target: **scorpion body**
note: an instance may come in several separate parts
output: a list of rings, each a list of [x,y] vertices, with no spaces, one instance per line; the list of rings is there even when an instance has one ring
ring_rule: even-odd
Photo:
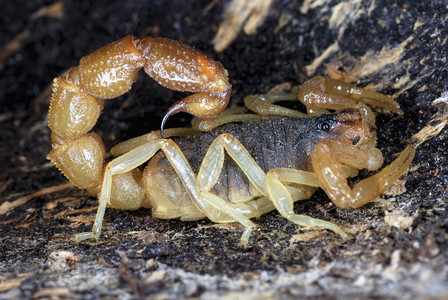
[[[250,121],[239,123],[229,123],[199,135],[172,137],[173,141],[179,146],[195,173],[199,171],[201,163],[213,141],[223,134],[229,134],[242,144],[264,172],[278,168],[289,168],[313,172],[311,161],[311,153],[317,143],[321,141],[338,140],[338,133],[325,132],[322,128],[330,124],[343,114],[353,114],[352,110],[317,117],[303,118],[265,118],[258,121]],[[159,218],[171,218],[180,217],[185,220],[199,219],[207,216],[196,209],[189,196],[165,155],[160,152],[153,157],[145,171],[145,185],[149,197],[150,205],[153,209],[153,215]],[[245,203],[262,196],[251,184],[247,177],[235,161],[227,158],[223,164],[220,176],[213,188],[212,192],[230,203]],[[247,214],[248,217],[257,217],[275,208],[270,202],[266,202],[263,210]],[[308,199],[313,194],[316,188],[308,186],[301,189]]]
[[[292,168],[312,172],[311,157],[311,153],[317,143],[321,141],[337,140],[338,135],[330,132],[325,132],[322,128],[334,122],[337,117],[343,114],[351,114],[356,110],[349,110],[331,114],[306,118],[265,118],[258,121],[250,121],[239,123],[232,123],[226,124],[208,132],[204,132],[197,136],[181,137],[172,137],[173,141],[179,146],[195,171],[199,170],[200,164],[208,149],[214,140],[222,134],[228,133],[241,142],[255,160],[262,170],[266,172],[272,169],[279,168]],[[227,169],[234,169],[236,165],[230,160],[226,160]],[[223,167],[224,177],[226,167]]]
[[[148,206],[153,208],[153,215],[159,218],[180,218],[184,220],[195,220],[207,217],[215,222],[239,222],[246,227],[241,239],[241,245],[247,245],[251,231],[256,227],[249,219],[276,209],[287,219],[299,225],[323,227],[332,230],[344,239],[348,238],[347,234],[335,224],[293,213],[293,202],[309,198],[318,187],[323,187],[338,207],[357,207],[375,199],[407,169],[414,156],[414,147],[408,146],[392,164],[374,176],[364,179],[352,188],[347,185],[346,177],[356,176],[358,169],[376,170],[382,165],[383,159],[381,152],[376,147],[376,129],[373,115],[369,108],[362,106],[343,109],[331,114],[305,118],[273,118],[244,122],[240,124],[226,124],[211,131],[188,137],[175,137],[171,140],[163,139],[156,132],[126,141],[112,148],[111,153],[119,156],[108,165],[100,199],[109,199],[107,190],[113,190],[109,172],[115,176],[133,169],[148,161],[142,175],[142,184],[148,197]],[[127,197],[123,202],[115,203],[116,208],[122,208],[130,203]],[[91,238],[93,233],[77,234],[78,239]]]
[[[246,97],[245,106],[260,115],[276,115],[284,117],[253,122],[254,115],[219,114],[226,108],[231,92],[226,71],[219,62],[213,61],[204,54],[184,44],[164,38],[138,38],[129,36],[110,44],[82,58],[79,65],[64,76],[55,79],[49,113],[52,147],[48,157],[74,185],[99,198],[99,205],[92,231],[74,235],[74,241],[99,238],[106,208],[133,209],[152,206],[154,216],[161,218],[180,218],[184,220],[195,220],[206,217],[215,222],[238,222],[245,227],[240,243],[246,246],[255,225],[250,219],[275,209],[284,217],[295,224],[330,229],[346,240],[349,236],[335,224],[294,213],[293,202],[309,198],[320,186],[337,207],[358,207],[375,199],[406,171],[412,161],[417,143],[409,145],[392,163],[376,174],[360,181],[350,188],[346,178],[355,176],[360,169],[378,170],[383,162],[381,151],[376,148],[375,116],[369,107],[381,107],[402,115],[398,103],[391,97],[346,83],[318,76],[306,82],[286,100],[293,100],[297,97],[307,108],[308,115],[273,104],[283,97],[256,95]],[[105,164],[105,149],[100,137],[91,131],[99,116],[105,100],[117,97],[127,92],[137,78],[138,71],[142,69],[162,85],[171,89],[195,93],[171,105],[163,120],[160,132],[155,132],[120,143],[111,149],[114,159]],[[198,122],[194,127],[201,130],[224,125],[208,133],[202,133],[187,137],[188,129],[167,129],[165,137],[171,136],[172,140],[163,138],[163,126],[169,116],[180,111],[186,112],[200,118],[210,118]],[[327,109],[338,110],[330,114]],[[143,171],[139,168],[147,163]]]

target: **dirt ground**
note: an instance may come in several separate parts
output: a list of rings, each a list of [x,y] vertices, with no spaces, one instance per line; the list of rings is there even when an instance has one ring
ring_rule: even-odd
[[[118,298],[123,299],[157,298],[162,299],[197,298],[205,299],[338,298],[448,299],[448,146],[448,129],[420,146],[402,188],[385,197],[395,205],[388,207],[374,202],[357,209],[337,209],[320,190],[310,200],[295,204],[295,211],[336,223],[353,236],[352,240],[343,243],[334,233],[323,230],[297,227],[274,211],[254,220],[260,226],[251,236],[249,248],[236,247],[243,227],[235,224],[215,224],[207,220],[188,222],[152,218],[150,209],[131,211],[107,210],[101,238],[98,242],[73,243],[68,239],[74,234],[91,229],[98,201],[85,192],[71,187],[47,194],[48,189],[68,182],[45,158],[51,147],[47,122],[50,85],[53,79],[77,64],[81,57],[112,41],[130,34],[137,36],[163,36],[182,41],[203,51],[222,63],[228,71],[233,88],[232,102],[240,105],[245,95],[265,92],[284,82],[296,84],[316,75],[332,76],[394,96],[404,110],[404,117],[382,112],[377,118],[378,144],[389,164],[405,146],[410,137],[424,127],[447,98],[448,82],[447,6],[445,1],[334,1],[328,0],[274,1],[252,35],[241,30],[222,52],[216,52],[212,42],[225,18],[225,8],[229,1],[53,1],[5,1],[0,22],[0,161],[3,166],[0,172],[0,299]],[[108,101],[94,131],[102,137],[107,149],[118,142],[158,128],[164,111],[184,94],[166,90],[142,73],[131,92],[117,99]],[[181,114],[169,121],[168,127],[188,124],[189,116]],[[43,194],[23,203],[13,202],[38,192]],[[252,18],[263,15],[262,3],[270,3],[261,0]],[[238,10],[237,18],[243,16],[247,9]],[[238,28],[232,27],[223,30],[230,33]],[[21,204],[8,210],[10,203]]]

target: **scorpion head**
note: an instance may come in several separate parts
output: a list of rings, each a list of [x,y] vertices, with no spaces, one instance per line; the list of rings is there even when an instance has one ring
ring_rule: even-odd
[[[342,142],[350,143],[355,146],[368,145],[374,145],[376,141],[376,134],[375,117],[372,111],[366,105],[360,105],[355,107],[343,109],[329,115],[325,115],[318,118],[317,123],[318,129],[330,135],[330,137],[326,137],[326,139],[333,139]]]
[[[376,139],[376,133],[375,118],[373,112],[367,107],[363,105],[339,110],[333,113],[322,115],[316,118],[309,118],[310,123],[303,123],[307,128],[301,128],[303,135],[299,136],[294,148],[294,152],[304,154],[297,157],[298,161],[293,164],[305,170],[312,170],[310,158],[313,151],[317,143],[325,141],[326,142],[336,141],[344,144],[361,148],[370,148],[375,147]]]

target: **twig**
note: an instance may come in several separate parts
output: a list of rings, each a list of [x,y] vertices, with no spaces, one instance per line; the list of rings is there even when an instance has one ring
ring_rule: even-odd
[[[0,205],[0,215],[3,215],[10,210],[22,205],[35,198],[43,196],[52,193],[67,189],[68,188],[73,187],[73,183],[68,183],[64,184],[45,188],[35,193],[20,198],[12,202],[7,201]]]

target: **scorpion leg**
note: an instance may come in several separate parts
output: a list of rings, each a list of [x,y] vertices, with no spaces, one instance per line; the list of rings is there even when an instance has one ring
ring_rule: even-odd
[[[254,112],[261,115],[275,115],[293,117],[299,118],[308,117],[308,115],[295,110],[273,104],[276,102],[283,101],[295,101],[297,96],[298,88],[294,87],[290,93],[270,94],[249,95],[244,98],[245,107]]]
[[[316,114],[326,113],[326,109],[331,109],[335,110],[355,106],[358,102],[362,102],[371,106],[384,108],[401,115],[404,113],[399,109],[399,104],[391,97],[371,90],[360,88],[354,85],[337,80],[320,76],[316,76],[302,85],[299,90],[297,97],[307,108],[309,113]]]
[[[274,169],[268,172],[266,180],[266,183],[270,199],[271,199],[277,209],[283,217],[296,224],[301,226],[312,227],[319,227],[328,229],[340,235],[344,241],[350,237],[338,226],[330,222],[314,218],[304,215],[294,213],[293,206],[294,201],[309,198],[314,191],[314,189],[305,189],[302,195],[296,195],[294,199],[281,181],[287,181],[306,185],[312,187],[319,187],[320,185],[313,173],[299,170],[279,168],[280,169]]]
[[[258,191],[260,191],[263,195],[267,195],[266,191],[265,180],[266,175],[250,154],[240,142],[234,137],[228,133],[224,133],[214,140],[203,159],[200,169],[198,173],[196,185],[202,191],[209,191],[215,184],[218,180],[224,164],[224,148],[231,158],[235,161]]]
[[[109,202],[111,197],[112,183],[112,176],[128,172],[136,168],[152,157],[161,147],[163,140],[159,139],[160,140],[155,140],[132,150],[121,156],[116,158],[107,164],[104,173],[103,180],[99,197],[99,205],[93,227],[92,232],[85,232],[75,235],[73,239],[76,243],[87,239],[98,239],[101,232],[102,223],[107,205]]]
[[[261,116],[254,114],[248,114],[245,113],[241,114],[228,114],[218,115],[217,117],[209,118],[193,118],[191,122],[193,128],[202,131],[209,131],[215,128],[228,123],[240,122],[251,121],[261,121]],[[226,111],[222,112],[225,113]]]
[[[263,115],[275,115],[302,118],[309,116],[294,109],[291,109],[273,104],[274,103],[280,101],[294,101],[296,98],[298,88],[294,87],[290,93],[270,94],[249,95],[244,98],[245,107],[258,114],[253,114],[236,112],[232,112],[232,109],[228,109],[216,117],[208,118],[194,118],[192,121],[192,127],[202,131],[209,131],[217,127],[227,123],[250,121],[259,121]]]
[[[244,147],[236,138],[229,134],[223,134],[216,138],[213,142],[205,155],[198,173],[196,184],[197,189],[202,197],[209,198],[213,198],[217,201],[221,201],[225,204],[225,201],[209,192],[218,180],[224,164],[224,148],[230,156],[239,166],[257,190],[266,196],[265,178],[266,176],[264,172],[258,165],[253,158]],[[264,207],[263,202],[261,201],[256,203],[254,207],[245,205],[235,204],[234,207],[246,212],[247,215],[254,214],[254,209],[260,209],[260,206]],[[241,238],[240,245],[247,245],[250,234],[250,230],[246,229]]]
[[[355,149],[349,145],[334,145],[330,142],[321,142],[316,145],[311,158],[314,171],[322,187],[335,205],[339,207],[359,207],[369,202],[378,197],[382,193],[407,170],[415,154],[415,147],[412,145],[407,146],[393,162],[378,173],[359,182],[351,189],[347,182],[346,177],[341,168],[341,163],[361,169],[366,168],[370,170],[378,169],[381,163],[377,162],[372,162],[372,156],[366,155],[364,161],[355,155],[346,155]]]

